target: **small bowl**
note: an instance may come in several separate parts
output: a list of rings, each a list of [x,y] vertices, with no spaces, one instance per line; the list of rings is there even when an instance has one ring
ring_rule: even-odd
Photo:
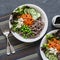
[[[57,18],[60,17],[60,15],[57,15],[53,17],[52,22],[53,26],[57,28],[60,28],[60,24],[55,23]]]

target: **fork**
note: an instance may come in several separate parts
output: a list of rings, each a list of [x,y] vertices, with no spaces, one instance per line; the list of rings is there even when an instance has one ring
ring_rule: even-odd
[[[0,27],[3,34],[5,36],[7,40],[7,55],[10,55],[10,50],[11,52],[11,53],[15,53],[15,49],[14,48],[10,42],[8,38],[10,32],[9,27],[7,22],[6,24],[2,25],[0,26],[2,27]]]

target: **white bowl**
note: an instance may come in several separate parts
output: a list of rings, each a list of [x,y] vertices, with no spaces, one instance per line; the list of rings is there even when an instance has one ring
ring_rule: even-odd
[[[38,37],[30,39],[26,39],[20,36],[18,33],[11,31],[14,37],[15,37],[19,40],[23,42],[27,42],[28,43],[37,41],[42,38],[45,33],[46,33],[48,26],[48,20],[47,16],[43,10],[39,7],[33,4],[26,4],[19,6],[15,9],[14,8],[14,12],[18,7],[27,6],[29,6],[34,8],[41,13],[42,20],[44,23],[45,24],[43,29]],[[11,29],[11,25],[10,21],[12,17],[11,15],[10,17],[9,22],[9,26]]]
[[[43,44],[47,42],[46,37],[46,35],[45,35],[42,40],[40,44],[40,53],[43,60],[49,60],[45,55],[45,54],[41,49],[41,48],[43,45]],[[57,29],[55,30],[53,30],[46,34],[51,34],[57,32],[59,30]]]
[[[57,28],[60,28],[60,24],[55,24],[55,22],[57,17],[60,17],[60,15],[57,15],[53,17],[52,22],[53,26]]]

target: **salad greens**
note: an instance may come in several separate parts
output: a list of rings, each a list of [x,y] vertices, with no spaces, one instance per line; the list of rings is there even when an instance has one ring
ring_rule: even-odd
[[[46,37],[47,40],[53,38],[54,37],[53,34],[47,34]]]
[[[43,44],[43,48],[48,48],[48,44]]]
[[[27,6],[23,6],[22,8],[18,7],[14,12],[21,14],[24,14],[24,9],[26,8],[30,8]]]
[[[10,24],[12,24],[12,28],[11,28],[15,33],[17,29],[16,27],[18,23],[19,22],[15,22],[15,21]]]
[[[17,8],[15,11],[16,13],[23,14],[24,13],[22,8]]]
[[[45,53],[46,50],[48,50],[48,44],[43,44],[42,49]]]

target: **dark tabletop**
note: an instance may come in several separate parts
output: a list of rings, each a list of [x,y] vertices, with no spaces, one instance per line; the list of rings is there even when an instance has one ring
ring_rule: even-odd
[[[57,29],[53,27],[52,24],[52,20],[53,16],[58,15],[60,14],[60,0],[0,0],[0,16],[3,16],[12,12],[13,10],[14,9],[18,6],[24,4],[30,4],[28,3],[38,5],[40,7],[44,10],[47,15],[48,19],[48,28],[47,32],[52,31],[50,30]],[[25,51],[17,51],[17,54],[10,56],[8,56],[4,55],[0,57],[1,60],[17,60],[18,59],[19,60],[19,58],[24,57],[28,55],[29,55],[33,54],[38,53],[39,57],[36,58],[36,60],[42,60],[40,55],[39,52],[39,46],[40,42],[39,40],[36,44],[38,45],[32,46],[29,50],[27,49],[23,50]],[[5,21],[5,19],[0,19],[0,23],[2,21]],[[16,45],[16,42],[20,43],[18,42],[20,41],[14,41],[13,43],[12,41],[13,45],[14,43],[15,42]],[[4,45],[3,49],[5,47]],[[2,49],[1,47],[0,50]],[[34,59],[29,59],[32,60]],[[23,60],[22,58],[21,60]],[[25,58],[25,60],[26,60],[26,59]]]

